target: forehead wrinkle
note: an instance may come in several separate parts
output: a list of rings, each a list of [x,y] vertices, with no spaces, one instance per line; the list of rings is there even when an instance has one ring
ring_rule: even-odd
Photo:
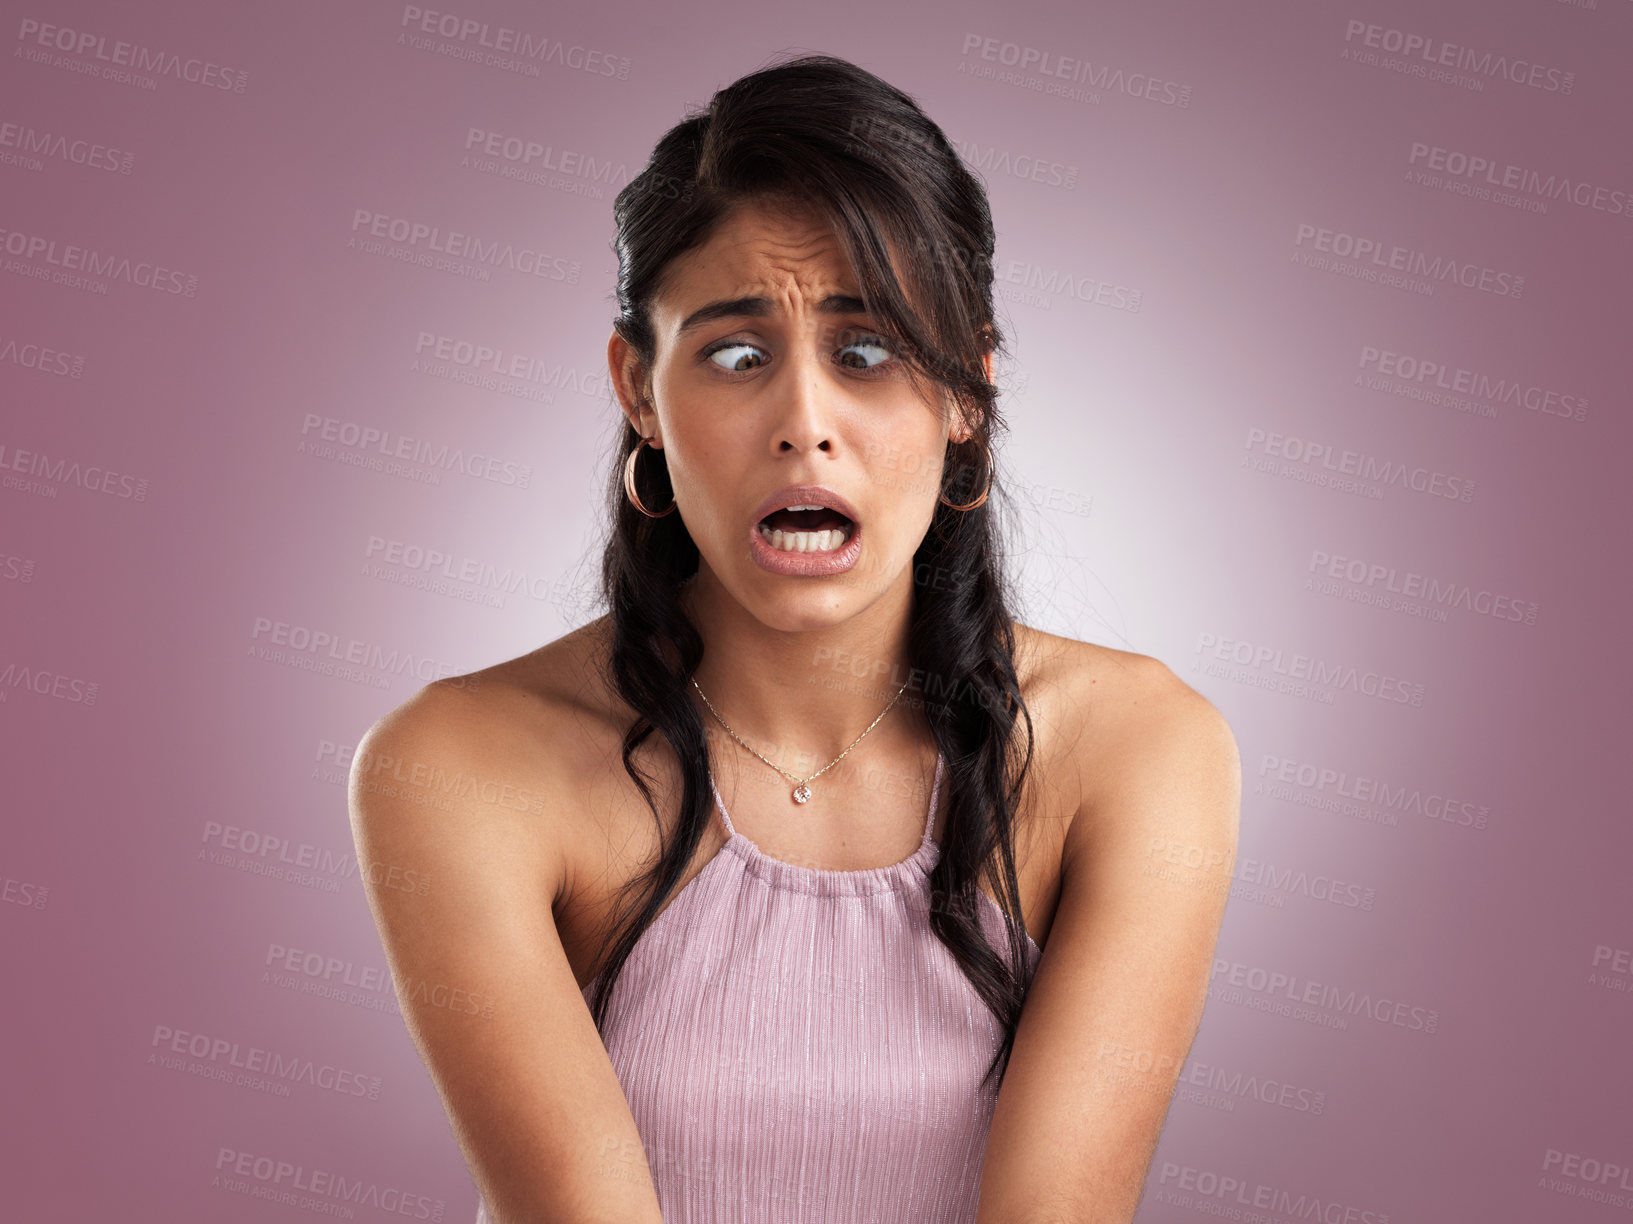
[[[773,272],[808,280],[815,274],[804,271],[813,265],[826,264],[838,265],[844,275],[849,273],[848,261],[828,221],[818,213],[787,210],[775,210],[745,204],[733,211],[720,230],[730,263],[768,266]]]
[[[681,274],[656,304],[656,312],[667,316],[661,330],[669,337],[678,338],[681,321],[701,304],[756,297],[772,302],[772,313],[799,319],[811,317],[815,326],[836,326],[831,312],[819,312],[816,306],[831,295],[862,299],[857,279],[838,234],[821,214],[798,210],[781,210],[743,205],[726,216],[711,238],[682,265]]]
[[[746,314],[747,318],[781,315],[797,320],[809,320],[808,326],[830,328],[838,325],[833,304],[823,310],[823,305],[829,298],[844,297],[861,301],[861,295],[853,279],[835,280],[831,269],[811,267],[807,261],[795,265],[756,269],[753,275],[733,282],[730,289],[693,286],[701,300],[716,303],[751,298],[762,299],[770,303],[770,310],[760,315]],[[686,317],[677,303],[666,331],[678,335]],[[844,313],[868,314],[864,306]]]
[[[831,241],[820,241],[803,247],[767,241],[757,238],[733,250],[734,258],[729,258],[730,270],[738,273],[733,291],[728,296],[760,296],[796,300],[803,294],[819,300],[830,292],[854,291],[854,282],[848,264]]]

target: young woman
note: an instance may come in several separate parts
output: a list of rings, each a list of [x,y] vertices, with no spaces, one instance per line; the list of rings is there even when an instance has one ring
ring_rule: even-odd
[[[1220,713],[1156,659],[1051,635],[1012,621],[1000,566],[992,289],[993,229],[983,188],[911,97],[844,60],[810,55],[745,76],[669,132],[617,200],[618,308],[607,356],[624,418],[602,575],[608,614],[528,655],[424,689],[369,730],[353,771],[350,809],[359,858],[406,1017],[482,1194],[478,1218],[497,1222],[1027,1224],[1129,1220],[1203,1005],[1235,853],[1240,786],[1237,746]]]

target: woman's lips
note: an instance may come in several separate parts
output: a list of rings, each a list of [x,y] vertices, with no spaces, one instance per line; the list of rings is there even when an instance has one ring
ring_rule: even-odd
[[[755,523],[750,529],[750,552],[753,559],[762,569],[784,576],[813,577],[843,573],[852,568],[860,557],[862,531],[860,523],[850,520],[843,527],[843,539],[835,543],[833,531],[828,536],[830,545],[827,549],[809,548],[804,551],[778,549],[763,528],[763,521]],[[786,544],[790,535],[801,533],[783,533],[783,540]],[[820,537],[821,532],[807,532],[809,536]],[[818,544],[821,539],[811,539],[807,543]]]
[[[843,515],[854,522],[859,521],[858,513],[848,500],[834,490],[818,484],[789,484],[765,496],[755,512],[756,521],[762,521],[778,510],[797,505],[817,505],[829,508]]]
[[[810,504],[776,510],[760,520],[761,528],[786,534],[815,533],[837,529],[847,531],[852,521],[841,512],[825,506]]]

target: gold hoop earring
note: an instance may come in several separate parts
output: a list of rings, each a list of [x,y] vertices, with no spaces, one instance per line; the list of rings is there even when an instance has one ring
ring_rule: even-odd
[[[643,447],[650,446],[650,438],[641,436],[636,447],[629,453],[624,470],[624,483],[627,496],[638,511],[647,517],[656,518],[664,517],[673,512],[677,506],[673,496],[669,507],[662,511],[655,513],[646,509],[639,497],[635,487],[635,467],[637,458]]]
[[[938,497],[938,501],[957,511],[968,511],[981,505],[987,498],[992,483],[992,461],[990,449],[982,443],[982,451],[986,458],[987,475],[986,484],[980,496],[970,503],[963,505],[958,505],[947,501],[944,495]]]

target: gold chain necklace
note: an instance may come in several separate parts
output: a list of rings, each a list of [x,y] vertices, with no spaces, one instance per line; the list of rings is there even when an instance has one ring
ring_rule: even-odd
[[[908,685],[906,681],[879,716],[843,751],[830,763],[803,780],[783,769],[745,743],[730,727],[716,710],[694,678],[691,682],[715,718],[742,747],[796,783],[791,796],[795,803],[804,804],[813,796],[809,783],[835,765],[875,726],[894,705]]]

